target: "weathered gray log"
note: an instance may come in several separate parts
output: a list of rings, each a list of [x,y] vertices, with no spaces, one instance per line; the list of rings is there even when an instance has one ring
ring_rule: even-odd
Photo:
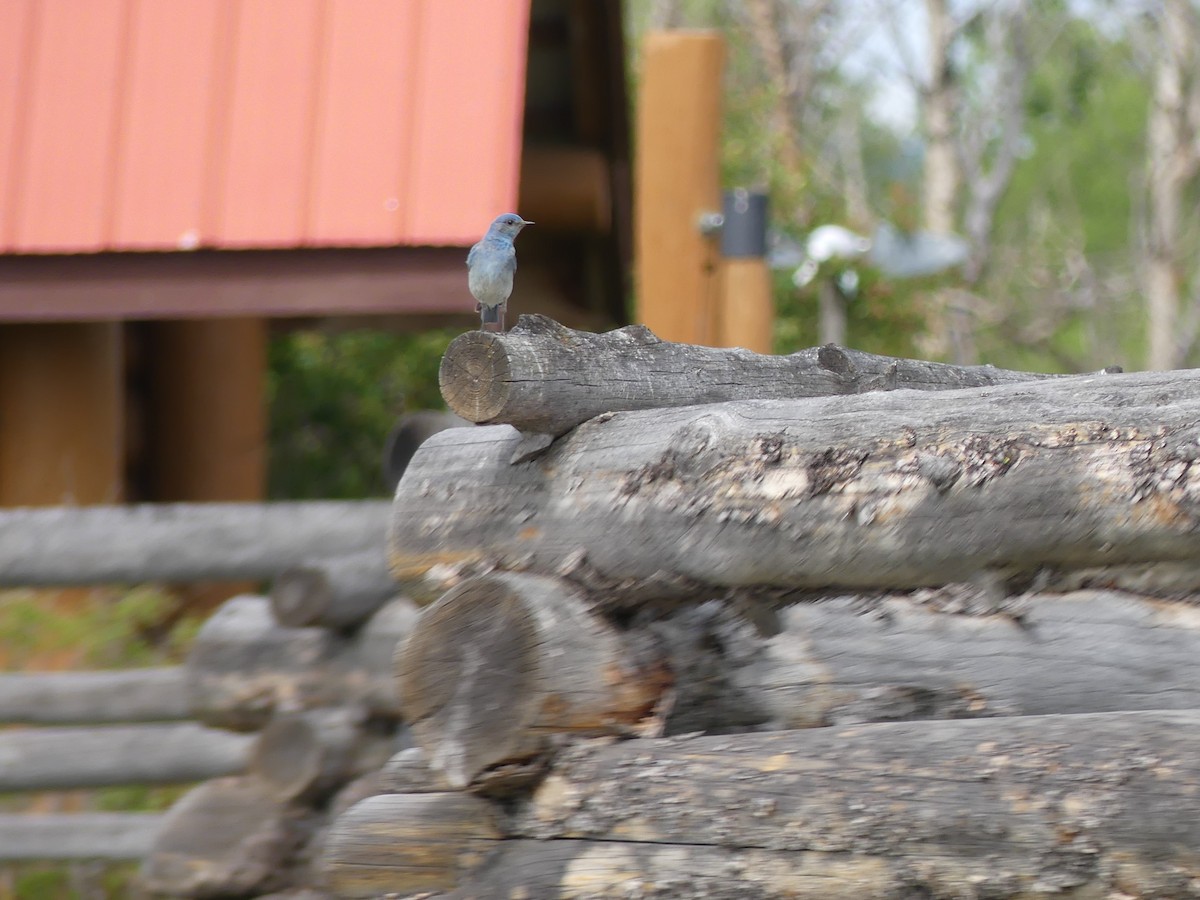
[[[379,715],[397,717],[401,715],[400,696],[395,676],[394,658],[399,647],[416,626],[420,612],[414,603],[406,597],[397,596],[373,614],[356,636],[344,667],[344,675],[352,692],[368,710]]]
[[[955,884],[938,881],[936,894],[906,893],[910,885],[895,871],[901,864],[881,865],[850,854],[726,847],[704,844],[576,839],[550,840],[515,839],[500,842],[485,866],[464,878],[457,889],[437,896],[442,900],[505,900],[514,896],[560,900],[600,900],[611,897],[712,898],[716,900],[797,900],[891,900],[895,897],[931,896],[948,900],[975,900],[981,896],[997,900],[1014,895],[999,892],[975,893],[971,883]],[[1022,900],[1042,897],[1041,893],[1021,894]],[[1105,895],[1067,895],[1085,897]]]
[[[431,410],[419,410],[401,416],[389,432],[385,441],[382,465],[382,472],[385,485],[390,492],[394,490],[413,455],[422,443],[434,434],[449,428],[466,426],[471,424],[461,417],[450,412]]]
[[[194,723],[99,727],[93,728],[43,728],[0,732],[0,792],[66,789],[142,784],[186,783],[244,771],[253,746],[253,737],[207,728]]]
[[[190,791],[171,808],[154,844],[139,873],[140,886],[147,892],[172,897],[198,898],[236,896],[253,896],[288,886],[289,864],[316,824],[310,812],[278,802],[253,776],[214,779]]]
[[[509,464],[522,436],[509,426],[456,429],[434,436],[418,451],[397,490],[390,540],[392,570],[417,600],[472,573],[499,569],[562,575],[615,603],[660,598],[702,599],[726,588],[912,588],[973,579],[984,572],[995,578],[1031,577],[1042,570],[1200,559],[1200,402],[1200,370],[1070,378],[960,391],[889,391],[834,398],[742,402],[601,416],[577,428],[534,462]]]
[[[347,700],[348,688],[339,662],[345,654],[345,642],[324,628],[285,628],[276,623],[266,597],[243,595],[229,599],[206,621],[196,637],[185,665],[192,715],[211,725],[238,730],[260,729],[275,712],[334,706]]]
[[[287,627],[317,626],[342,630],[355,628],[368,618],[396,593],[396,586],[388,571],[381,532],[376,545],[366,552],[344,557],[305,563],[287,568],[273,580],[269,596],[276,622]]]
[[[385,501],[311,501],[305,502],[179,504],[12,509],[0,511],[0,585],[58,585],[203,580],[236,580],[270,578],[285,569],[312,559],[349,555],[379,546],[388,521]]]
[[[656,884],[655,856],[636,852],[648,845],[705,845],[733,850],[789,851],[809,855],[810,873],[826,872],[829,887],[813,896],[1027,897],[1042,892],[1076,890],[1081,897],[1117,890],[1136,897],[1191,897],[1200,868],[1200,775],[1200,711],[1118,713],[862,725],[764,734],[647,740],[578,747],[561,757],[526,807],[511,821],[508,833],[554,843],[559,839],[629,843],[624,878]],[[564,855],[563,894],[531,887],[527,896],[604,896],[601,884],[573,893],[572,873],[587,877],[588,848]],[[759,880],[748,858],[732,855],[729,888]],[[749,896],[794,897],[792,881],[772,881]],[[494,885],[489,866],[472,877],[471,884]],[[703,878],[695,888],[717,889],[720,882]],[[520,871],[518,855],[505,868]]]
[[[62,724],[157,721],[186,719],[190,716],[183,669],[179,667],[164,667],[106,671],[74,671],[0,674],[0,722],[38,724]]]
[[[165,819],[162,813],[127,813],[81,812],[62,814],[0,814],[0,861],[43,860],[140,860],[149,853]]]
[[[264,729],[257,740],[249,765],[249,771],[258,776],[265,787],[280,800],[313,803],[324,799],[345,783],[369,771],[378,770],[394,753],[394,736],[388,731],[370,725],[361,710],[352,706],[277,715]]]
[[[479,577],[456,587],[424,612],[396,658],[396,668],[405,720],[433,768],[443,773],[450,785],[461,788],[490,765],[535,756],[548,733],[603,734],[636,724],[650,716],[668,674],[656,665],[644,670],[627,650],[616,630],[588,612],[581,596],[559,579],[512,574]]]
[[[687,406],[735,400],[817,397],[899,389],[942,390],[1041,380],[1053,376],[1004,370],[988,366],[959,367],[924,361],[885,357],[831,345],[806,349],[784,357],[759,355],[739,348],[721,349],[662,341],[643,326],[630,326],[603,334],[574,331],[540,315],[523,315],[509,333],[467,332],[452,341],[442,360],[439,377],[443,397],[452,410],[473,423],[511,424],[520,430],[559,435],[597,415],[609,412]]]
[[[745,666],[731,669],[730,680],[743,690],[747,706],[757,705],[776,727],[793,728],[859,721],[999,715],[1031,715],[1165,709],[1200,709],[1200,605],[1158,602],[1115,592],[1088,591],[1065,595],[1028,595],[961,612],[939,611],[964,601],[961,591],[942,596],[927,592],[866,602],[861,597],[797,604],[780,612],[782,633],[764,640],[759,653],[741,656]]]
[[[451,791],[456,789],[448,782],[444,773],[431,767],[426,754],[421,748],[414,746],[402,750],[393,755],[378,773],[378,789],[372,793],[423,793]]]
[[[462,792],[436,793],[381,795],[361,801],[337,818],[326,839],[323,867],[329,886],[339,898],[375,898],[394,893],[398,896],[450,889],[470,870],[479,867],[500,836],[500,814],[490,802]]]

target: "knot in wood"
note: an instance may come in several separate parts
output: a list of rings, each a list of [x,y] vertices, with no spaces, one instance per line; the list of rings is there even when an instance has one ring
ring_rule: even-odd
[[[461,335],[450,344],[442,360],[439,372],[439,384],[443,397],[451,410],[469,421],[476,423],[489,422],[498,416],[510,399],[512,366],[503,335],[475,331]]]

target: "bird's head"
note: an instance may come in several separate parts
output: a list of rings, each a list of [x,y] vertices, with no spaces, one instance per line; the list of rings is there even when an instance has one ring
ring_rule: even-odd
[[[505,213],[494,219],[489,229],[489,234],[506,236],[510,239],[514,239],[524,227],[535,223],[523,220],[517,213]]]

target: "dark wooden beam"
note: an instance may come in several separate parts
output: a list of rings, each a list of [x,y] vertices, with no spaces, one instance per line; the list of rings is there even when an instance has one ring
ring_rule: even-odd
[[[467,291],[464,264],[465,248],[377,248],[277,251],[202,251],[186,253],[116,253],[63,256],[0,256],[0,321],[96,321],[118,319],[190,319],[237,316],[290,317],[377,314],[440,314],[472,311],[473,304]]]

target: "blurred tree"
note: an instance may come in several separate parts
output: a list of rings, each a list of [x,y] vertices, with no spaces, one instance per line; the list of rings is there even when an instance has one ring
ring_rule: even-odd
[[[295,331],[275,337],[270,345],[268,395],[271,413],[270,430],[269,496],[276,499],[357,498],[383,495],[386,491],[380,470],[387,433],[403,411],[442,407],[437,375],[440,356],[458,331],[436,331],[402,335],[366,330],[331,334],[318,331]]]
[[[1194,170],[1178,190],[1162,189],[1157,199],[1148,178],[1147,139],[1154,74],[1174,64],[1186,97],[1195,97],[1198,35],[1173,30],[1179,53],[1163,54],[1168,3],[1196,18],[1194,0],[896,0],[672,0],[629,0],[635,30],[652,24],[645,10],[671,8],[658,25],[722,28],[730,44],[723,161],[726,183],[769,187],[776,225],[800,239],[816,225],[837,222],[867,233],[882,219],[902,229],[955,230],[968,239],[972,252],[962,274],[891,283],[865,268],[847,310],[850,339],[857,345],[880,352],[944,355],[1050,370],[1079,370],[1144,358],[1147,314],[1137,290],[1149,259],[1173,259],[1157,277],[1177,290],[1174,342],[1179,360],[1200,340],[1200,279],[1186,269],[1188,259],[1200,257],[1194,198],[1200,187]],[[777,280],[777,346],[784,351],[815,340],[817,283],[797,291],[783,275]],[[1172,197],[1179,217],[1175,250],[1151,252],[1149,221],[1170,222]],[[1175,148],[1196,148],[1195,118],[1175,116]],[[916,121],[894,114],[899,81],[916,97]],[[1200,101],[1184,99],[1179,108],[1196,109]]]
[[[1195,342],[1200,323],[1200,307],[1194,299],[1181,331],[1180,316],[1183,295],[1195,274],[1185,270],[1185,244],[1192,243],[1185,234],[1183,210],[1189,190],[1200,172],[1200,13],[1190,0],[1163,0],[1151,10],[1156,21],[1152,75],[1153,88],[1147,125],[1146,188],[1143,234],[1145,253],[1140,271],[1147,311],[1147,369],[1172,369],[1182,364]]]

